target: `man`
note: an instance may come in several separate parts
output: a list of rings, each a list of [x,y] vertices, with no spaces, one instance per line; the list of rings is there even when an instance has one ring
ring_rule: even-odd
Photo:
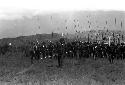
[[[58,62],[58,67],[62,67],[62,47],[60,43],[57,44],[57,48],[58,58],[57,56]]]

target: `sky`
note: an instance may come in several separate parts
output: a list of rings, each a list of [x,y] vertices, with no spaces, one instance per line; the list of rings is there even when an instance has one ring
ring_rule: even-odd
[[[88,26],[89,24],[86,22],[90,21],[92,22],[91,29],[93,28],[93,29],[97,27],[96,25],[100,25],[99,29],[103,28],[105,25],[105,20],[107,19],[110,24],[106,27],[109,28],[114,28],[112,29],[120,28],[120,24],[122,20],[123,24],[123,28],[124,26],[124,13],[125,9],[124,0],[0,0],[0,38],[9,37],[14,37],[24,35],[31,35],[37,33],[51,33],[52,31],[59,32],[69,32],[73,33],[75,31],[71,29],[74,27],[74,24],[80,24],[81,27],[78,28],[78,30],[84,30],[89,29]],[[114,20],[115,16],[117,19],[118,20],[116,25],[114,25]],[[78,19],[79,21],[74,23],[73,21],[74,19]],[[110,12],[108,11],[121,11],[119,12]],[[67,25],[68,29],[66,31],[65,28]],[[88,15],[91,15],[91,17],[87,18]],[[95,23],[97,19],[98,22],[99,20],[99,23]],[[100,12],[100,10],[102,11],[104,12]]]

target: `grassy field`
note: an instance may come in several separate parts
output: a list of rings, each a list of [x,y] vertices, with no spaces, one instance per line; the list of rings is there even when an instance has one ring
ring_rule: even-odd
[[[57,61],[52,59],[50,59],[40,60],[39,62],[35,62],[35,64],[31,65],[28,57],[22,57],[23,55],[24,54],[20,53],[16,52],[18,53],[8,53],[3,56],[0,56],[0,85],[125,85],[125,62],[124,60],[120,61],[121,60],[114,61],[114,64],[110,64],[106,59],[100,59],[96,60],[90,59],[83,59],[79,60],[71,59],[64,59],[63,62],[63,67],[61,68],[57,68]]]

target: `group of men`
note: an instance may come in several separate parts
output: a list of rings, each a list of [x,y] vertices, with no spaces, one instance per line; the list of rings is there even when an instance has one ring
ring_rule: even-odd
[[[90,43],[92,42],[85,42],[78,40],[70,41],[66,42],[64,38],[59,38],[61,39],[55,42],[50,41],[49,43],[44,42],[37,44],[34,45],[32,50],[30,51],[31,57],[31,62],[32,64],[34,59],[36,59],[37,60],[46,58],[50,58],[57,59],[58,61],[58,66],[61,67],[63,63],[64,62],[62,62],[64,58],[73,58],[77,59],[86,58],[92,58],[96,60],[96,59],[103,58],[108,59],[110,63],[113,63],[113,60],[116,59],[125,59],[125,47],[124,43],[114,44],[113,42],[109,44],[105,44],[104,42],[100,43],[96,42]]]

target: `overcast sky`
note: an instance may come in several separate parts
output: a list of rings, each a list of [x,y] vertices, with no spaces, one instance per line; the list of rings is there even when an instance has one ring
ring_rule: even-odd
[[[121,29],[121,23],[122,21],[122,26],[124,30],[124,21],[125,15],[123,11],[125,11],[125,9],[124,0],[19,0],[0,0],[0,38],[7,37],[13,37],[23,35],[29,35],[39,33],[51,33],[52,31],[55,32],[67,32],[71,33],[75,32],[76,29],[81,31],[91,29],[102,29],[104,28]],[[88,21],[91,22],[91,26],[89,28],[90,23],[88,23]],[[74,30],[74,25],[77,25],[75,29]],[[106,21],[108,22],[106,26]],[[119,11],[120,12],[115,12],[115,11]],[[115,21],[115,17],[116,19],[116,24]],[[76,19],[75,23],[74,20],[74,19]],[[67,28],[67,29],[64,28],[68,27]],[[98,11],[101,10],[103,11]],[[79,28],[78,26],[79,23]]]

